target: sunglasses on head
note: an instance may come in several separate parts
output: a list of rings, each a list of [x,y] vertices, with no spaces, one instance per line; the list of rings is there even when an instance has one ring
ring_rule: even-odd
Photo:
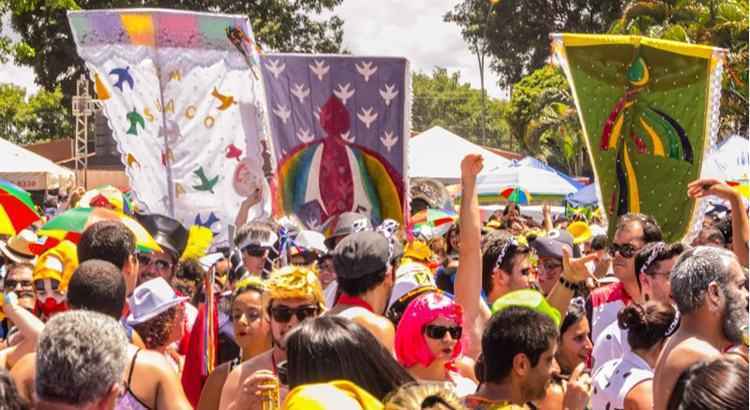
[[[428,337],[432,339],[443,339],[446,333],[450,334],[452,339],[457,340],[461,338],[462,332],[462,327],[458,326],[452,327],[441,326],[435,325],[427,325],[424,329],[424,334]]]
[[[621,256],[626,258],[630,258],[634,256],[637,250],[633,245],[629,244],[625,244],[621,245],[617,244],[610,244],[608,251],[609,255],[613,257],[619,252]]]
[[[148,266],[152,264],[159,270],[166,270],[171,269],[172,265],[171,263],[163,260],[152,260],[148,255],[140,254],[138,257],[139,264],[144,267]]]
[[[290,308],[286,306],[278,306],[270,308],[269,311],[271,318],[278,323],[287,323],[291,320],[292,316],[295,316],[299,322],[311,317],[317,316],[319,312],[319,307],[312,305],[307,305],[294,308]]]

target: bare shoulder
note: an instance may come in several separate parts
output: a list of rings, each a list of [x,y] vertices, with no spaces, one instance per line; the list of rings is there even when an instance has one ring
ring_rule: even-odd
[[[721,352],[709,343],[703,340],[696,338],[689,338],[676,345],[669,353],[666,357],[664,365],[666,369],[675,368],[684,368],[688,367],[694,363],[699,361],[708,360],[719,356]]]
[[[18,360],[16,364],[10,371],[10,375],[17,387],[22,398],[30,402],[33,394],[35,374],[36,354],[34,353],[28,353]]]
[[[653,384],[652,380],[646,380],[634,386],[627,394],[624,399],[624,410],[649,410],[653,408]]]

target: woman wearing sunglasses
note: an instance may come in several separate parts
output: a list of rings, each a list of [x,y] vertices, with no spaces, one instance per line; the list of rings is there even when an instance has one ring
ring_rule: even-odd
[[[464,396],[474,392],[477,386],[473,375],[473,361],[462,355],[463,314],[461,306],[456,303],[442,292],[435,292],[420,296],[409,304],[396,330],[395,349],[398,361],[417,381],[430,382],[447,382],[452,384],[457,395]]]

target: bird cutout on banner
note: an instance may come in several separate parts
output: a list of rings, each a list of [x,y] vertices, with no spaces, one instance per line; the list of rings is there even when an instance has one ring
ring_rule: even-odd
[[[127,83],[132,91],[134,87],[134,80],[129,71],[130,66],[123,68],[116,68],[110,71],[109,75],[117,75],[117,80],[113,86],[123,92],[123,83]]]
[[[355,142],[355,136],[353,135],[349,135],[351,134],[351,130],[350,130],[341,134],[342,139],[346,141],[346,142],[353,143]]]
[[[192,173],[200,179],[200,185],[194,185],[193,188],[199,191],[206,191],[214,193],[213,189],[219,180],[219,175],[212,178],[207,177],[204,170],[202,166],[196,170]]]
[[[166,120],[166,127],[162,126],[159,128],[159,132],[160,136],[166,136],[167,140],[171,144],[175,143],[178,139],[182,137],[178,124],[175,120]]]
[[[229,159],[235,159],[239,162],[241,156],[243,152],[240,148],[236,147],[234,144],[231,144],[226,147],[226,158]]]
[[[175,81],[181,81],[182,77],[181,75],[181,71],[178,69],[171,71],[168,76],[170,81],[174,80]]]
[[[368,130],[371,124],[376,120],[378,116],[377,112],[373,113],[373,106],[367,109],[361,108],[362,112],[357,114],[358,119],[363,122]]]
[[[286,64],[279,64],[280,62],[279,60],[275,60],[269,59],[268,61],[269,63],[265,65],[268,70],[273,74],[276,79],[278,79],[279,75],[283,72],[286,67]]]
[[[186,193],[185,189],[181,184],[177,183],[175,183],[175,194],[178,198]]]
[[[390,131],[391,132],[388,131],[384,132],[384,137],[379,138],[388,151],[389,153],[394,145],[395,146],[398,141],[398,136],[394,136],[394,132]]]
[[[291,93],[298,98],[301,104],[304,103],[304,99],[310,94],[310,90],[308,87],[306,90],[304,84],[296,84],[291,88]]]
[[[347,100],[355,93],[355,89],[350,89],[351,85],[349,82],[344,85],[338,83],[336,90],[332,93],[341,100],[342,104],[346,105]]]
[[[271,111],[282,120],[282,123],[286,124],[286,123],[289,118],[291,114],[291,111],[284,105],[276,104],[276,108]]]
[[[233,104],[237,104],[233,96],[226,95],[220,94],[216,87],[214,87],[211,95],[219,101],[220,105],[218,108],[219,111],[224,111],[229,108]]]
[[[132,153],[128,153],[126,157],[126,162],[128,166],[132,168],[134,164],[138,166],[140,168],[141,166],[139,162]]]
[[[196,214],[194,225],[196,225],[211,229],[211,226],[220,221],[220,220],[215,214],[212,210],[205,221],[202,218],[200,213]]]
[[[98,74],[99,73],[95,73],[95,90],[98,99],[103,101],[108,100],[111,96],[107,88],[101,80]]]
[[[384,100],[386,106],[390,106],[391,101],[397,96],[399,92],[396,90],[396,86],[395,85],[391,85],[385,84],[385,90],[379,90],[379,92],[381,96]]]
[[[161,157],[162,165],[166,167],[168,162],[174,162],[174,156],[173,151],[169,148],[167,148],[161,155]]]
[[[314,65],[308,65],[311,70],[317,77],[319,81],[322,81],[324,76],[329,72],[330,66],[325,65],[325,61],[314,60]]]
[[[361,65],[355,65],[356,69],[360,75],[361,74],[364,78],[365,82],[369,82],[369,80],[370,76],[377,72],[378,66],[372,67],[372,62],[361,62]]]
[[[312,142],[315,138],[314,134],[311,134],[309,130],[307,129],[302,129],[300,128],[296,134],[297,138],[302,142],[306,144]]]
[[[138,125],[140,125],[143,130],[145,127],[145,123],[144,119],[134,108],[133,111],[127,113],[126,118],[129,122],[130,126],[126,134],[138,135]]]
[[[635,167],[631,159],[630,145],[627,141],[632,141],[636,151],[641,154],[648,154],[649,146],[644,139],[650,142],[652,156],[667,157],[674,160],[682,160],[692,164],[693,160],[693,150],[685,130],[680,123],[663,111],[652,106],[648,102],[638,98],[650,81],[649,67],[643,57],[637,56],[628,67],[626,75],[629,85],[624,95],[618,100],[608,116],[601,133],[600,150],[616,149],[617,155],[615,170],[618,188],[613,194],[609,209],[610,214],[619,216],[629,212],[640,212],[640,196]]]

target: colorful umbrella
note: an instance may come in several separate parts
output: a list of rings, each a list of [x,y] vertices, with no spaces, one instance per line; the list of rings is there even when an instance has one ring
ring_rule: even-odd
[[[446,209],[427,209],[418,212],[411,217],[410,222],[412,232],[416,234],[421,233],[427,236],[439,236],[444,234],[449,230],[451,226],[458,218],[458,216],[455,211]]]
[[[41,218],[34,210],[35,206],[28,192],[6,180],[0,179],[0,234],[12,236],[16,234]]]
[[[111,185],[104,185],[85,192],[82,196],[76,207],[87,208],[102,207],[116,210],[116,211],[127,214],[132,214],[132,205],[128,196],[117,188]]]
[[[137,249],[142,252],[146,252],[161,251],[161,249],[150,234],[137,221],[132,218],[112,210],[101,208],[74,208],[64,212],[51,220],[41,227],[37,234],[48,238],[42,249],[31,249],[35,252],[50,248],[60,241],[67,239],[75,243],[79,241],[83,232],[86,228],[94,223],[104,220],[119,220],[129,228],[135,236]]]
[[[517,187],[509,187],[501,190],[500,195],[504,197],[509,201],[517,204],[526,205],[530,202],[532,198],[529,192],[524,189],[520,187],[516,186]]]

